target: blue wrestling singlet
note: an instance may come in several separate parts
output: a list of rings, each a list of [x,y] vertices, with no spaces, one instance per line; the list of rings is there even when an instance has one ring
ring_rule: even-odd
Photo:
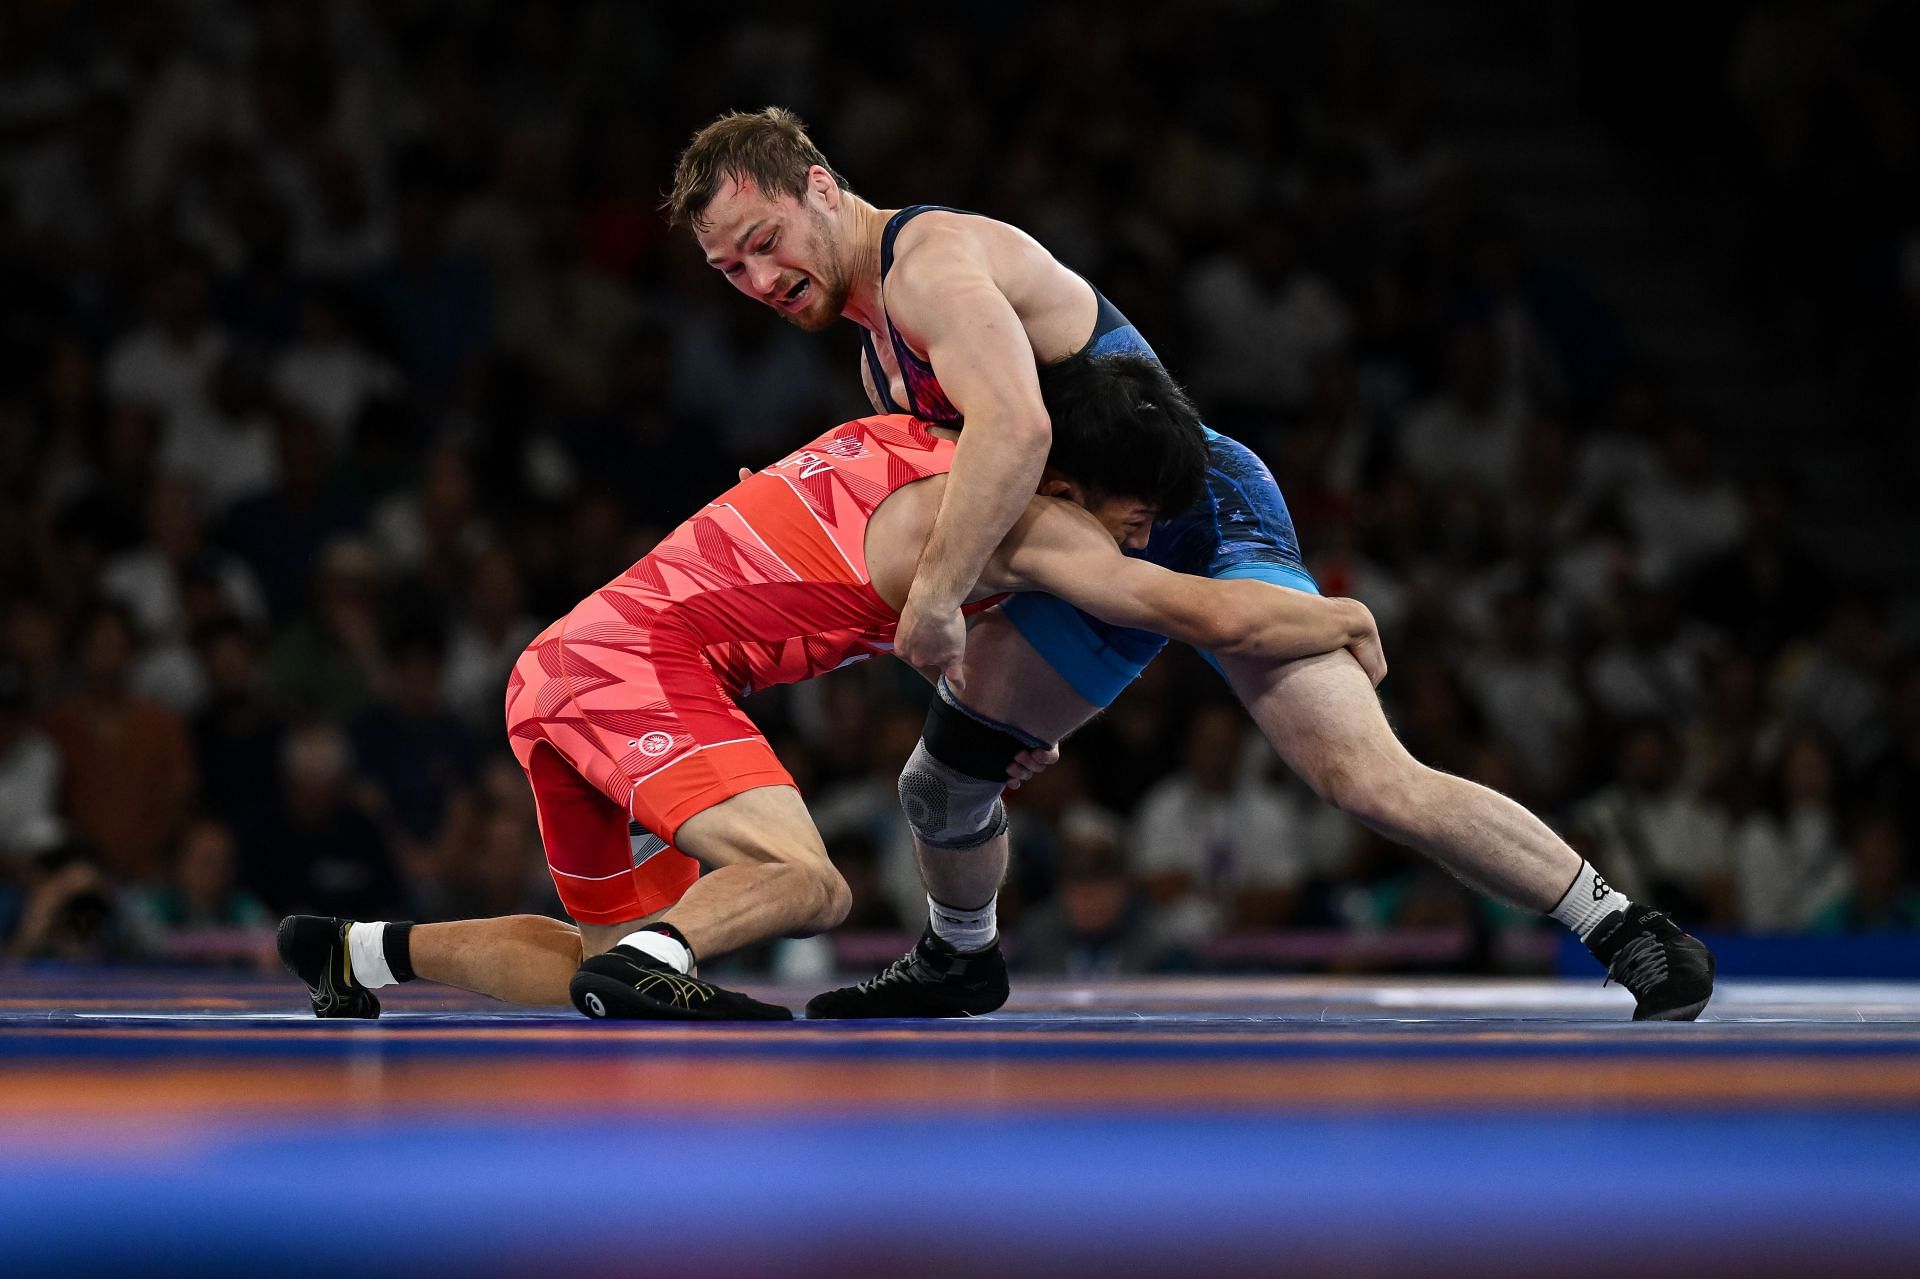
[[[1204,497],[1193,508],[1157,522],[1145,550],[1130,553],[1175,571],[1213,578],[1251,578],[1317,594],[1320,588],[1302,564],[1295,531],[1286,504],[1269,469],[1250,448],[1205,427],[1210,462]],[[1101,708],[1111,703],[1168,642],[1161,634],[1108,625],[1047,594],[1021,593],[1006,601],[1001,610],[1034,648],[1087,701]],[[947,426],[960,427],[962,418],[941,389],[931,365],[914,353],[893,329],[889,318],[887,335],[905,388],[907,405],[895,404],[871,334],[863,329],[864,355],[872,382],[887,412],[906,413]],[[1095,356],[1126,352],[1159,358],[1127,318],[1096,287],[1097,317],[1085,350]],[[901,209],[885,226],[881,248],[881,282],[892,267],[896,234],[912,218],[929,211],[967,213],[937,205],[916,205]]]

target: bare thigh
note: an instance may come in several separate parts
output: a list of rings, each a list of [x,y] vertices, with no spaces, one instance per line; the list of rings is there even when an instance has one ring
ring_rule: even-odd
[[[1230,658],[1220,660],[1230,685],[1289,767],[1324,798],[1345,808],[1364,807],[1365,795],[1421,768],[1392,731],[1374,689],[1357,661],[1343,650],[1275,665]]]
[[[982,615],[968,631],[961,702],[984,717],[1011,725],[1045,741],[1057,743],[1092,718],[1100,709],[1082,698],[998,611]]]

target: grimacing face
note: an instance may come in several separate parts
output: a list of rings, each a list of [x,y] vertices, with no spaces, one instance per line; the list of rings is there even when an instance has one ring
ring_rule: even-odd
[[[830,211],[838,207],[839,188],[823,168],[810,169],[806,196],[769,195],[750,182],[727,178],[702,213],[708,226],[694,235],[709,264],[722,272],[739,291],[777,311],[788,322],[807,331],[825,330],[843,313],[850,287],[834,237]]]

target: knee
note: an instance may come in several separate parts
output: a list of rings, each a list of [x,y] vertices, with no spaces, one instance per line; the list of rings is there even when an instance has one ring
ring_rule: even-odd
[[[804,866],[804,895],[806,911],[803,933],[810,934],[828,931],[842,923],[850,912],[852,904],[851,890],[843,876],[828,863]]]
[[[823,929],[831,929],[842,924],[851,912],[853,901],[850,887],[842,876],[836,871],[832,873],[828,889]]]
[[[991,781],[973,777],[948,766],[930,754],[922,740],[899,776],[897,789],[902,811],[915,838],[930,847],[959,851],[985,844],[1007,828],[1006,810],[1001,795],[1005,785],[1004,779]]]
[[[981,846],[1006,830],[1006,817],[1001,795],[1006,786],[1008,767],[1018,754],[1037,745],[1039,740],[1019,737],[1006,726],[982,718],[958,702],[943,683],[931,705],[922,736],[899,777],[898,792],[902,810],[917,840],[930,847],[959,850]]]

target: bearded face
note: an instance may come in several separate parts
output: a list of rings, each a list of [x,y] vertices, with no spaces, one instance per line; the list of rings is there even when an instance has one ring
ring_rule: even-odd
[[[851,287],[833,222],[810,191],[807,196],[768,196],[751,183],[729,179],[704,211],[706,228],[695,233],[709,264],[722,272],[739,291],[777,311],[788,322],[809,332],[825,329],[843,313]]]

